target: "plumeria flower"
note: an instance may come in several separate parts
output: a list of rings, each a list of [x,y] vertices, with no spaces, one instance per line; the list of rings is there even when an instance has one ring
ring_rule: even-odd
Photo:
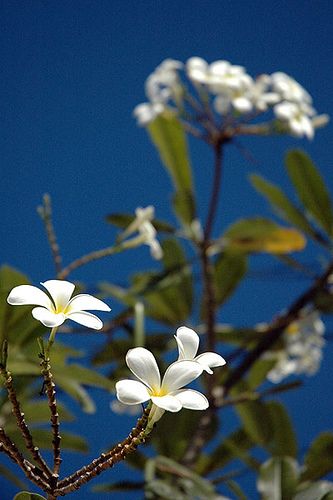
[[[148,245],[150,248],[151,254],[153,258],[158,260],[163,257],[163,252],[159,242],[156,237],[157,233],[151,221],[154,219],[154,207],[150,205],[145,208],[139,207],[134,211],[136,216],[132,223],[127,227],[120,237],[120,240],[123,240],[135,232],[138,232],[141,237],[141,243]]]
[[[288,75],[282,72],[276,72],[271,75],[272,87],[274,92],[276,92],[280,95],[282,100],[299,103],[303,103],[312,104],[312,98],[310,95],[298,82]]]
[[[84,326],[98,330],[102,328],[103,324],[99,318],[86,311],[88,310],[111,311],[110,307],[102,301],[88,294],[80,294],[71,298],[74,291],[75,285],[67,281],[57,280],[49,280],[41,284],[47,291],[47,293],[36,287],[31,285],[21,285],[13,288],[8,297],[7,302],[12,305],[37,305],[32,311],[33,317],[38,320],[47,327],[53,328],[61,325],[66,319],[70,319]]]
[[[226,363],[225,359],[217,353],[211,352],[207,352],[196,356],[198,350],[199,344],[199,337],[195,331],[187,327],[184,326],[179,328],[178,327],[175,337],[178,346],[179,354],[178,360],[192,360],[200,364],[203,370],[210,374],[214,373],[211,368],[225,365]]]
[[[156,117],[164,112],[171,100],[177,102],[181,102],[182,90],[182,86],[178,74],[178,72],[183,66],[182,62],[171,59],[165,59],[147,79],[145,85],[145,91],[148,98],[149,102],[142,103],[135,107],[134,112],[133,112],[140,126],[145,126],[152,122]]]
[[[177,412],[184,408],[196,410],[203,410],[208,408],[209,404],[205,396],[199,392],[191,389],[184,389],[182,388],[200,376],[203,370],[199,363],[191,361],[178,361],[170,365],[167,369],[161,382],[160,373],[154,356],[149,350],[140,347],[129,350],[126,356],[126,364],[138,380],[122,380],[116,383],[116,391],[119,401],[128,405],[136,405],[150,400],[153,404],[150,415],[150,419],[156,421],[163,415],[164,411]]]
[[[325,341],[323,337],[325,329],[325,327],[317,311],[304,311],[303,316],[298,320],[290,324],[283,334],[283,338],[285,345],[283,350],[266,354],[266,359],[276,359],[276,365],[268,372],[267,379],[274,383],[278,383],[289,375],[293,374],[298,375],[303,374],[312,375],[318,371],[322,357],[322,351]]]
[[[137,118],[137,122],[139,126],[146,126],[151,122],[160,114],[165,110],[165,106],[160,102],[152,103],[145,102],[147,103],[142,103],[136,106],[133,111],[133,115]]]
[[[296,103],[284,101],[284,102],[277,104],[274,108],[274,112],[277,118],[285,122],[293,135],[300,137],[306,136],[308,139],[312,139],[314,136],[314,128],[312,118],[315,113],[314,109],[310,106],[305,103]]]

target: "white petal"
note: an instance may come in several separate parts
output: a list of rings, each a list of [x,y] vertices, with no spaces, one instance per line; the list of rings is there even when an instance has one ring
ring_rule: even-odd
[[[56,307],[57,312],[62,312],[68,303],[73,292],[75,287],[75,285],[67,281],[59,280],[48,280],[47,282],[41,283],[49,292],[53,300]]]
[[[181,342],[183,349],[184,355],[184,359],[193,359],[197,352],[199,345],[199,337],[195,331],[187,327],[184,326],[177,329],[176,336]]]
[[[182,390],[176,391],[172,394],[175,398],[179,400],[181,404],[184,408],[195,410],[204,410],[209,407],[209,403],[206,397],[201,393],[197,391],[189,389],[184,389]]]
[[[62,313],[58,314],[56,314],[43,307],[37,307],[32,310],[32,316],[37,320],[47,327],[52,327],[50,328],[56,327],[60,325],[64,322],[66,318],[65,317]]]
[[[161,397],[154,396],[151,398],[154,404],[160,408],[172,412],[178,412],[182,408],[182,404],[181,403],[177,398],[170,395],[167,395],[163,396],[159,396]]]
[[[233,103],[234,108],[241,113],[247,113],[251,111],[253,106],[252,105],[251,101],[248,98],[244,97],[239,97],[234,99],[233,99],[232,103]]]
[[[195,360],[196,361],[201,364],[206,371],[211,374],[212,372],[211,368],[225,365],[226,363],[225,359],[223,357],[216,353],[210,352],[206,352],[196,357]]]
[[[174,363],[169,366],[165,373],[162,383],[162,390],[168,393],[174,391],[183,387],[191,382],[201,375],[203,370],[202,366],[198,363],[194,361],[182,360]]]
[[[110,307],[105,303],[99,299],[96,298],[91,295],[87,294],[79,294],[71,299],[66,308],[66,313],[76,312],[88,310],[111,311]]]
[[[96,316],[90,313],[83,311],[81,312],[73,312],[65,315],[67,316],[65,317],[80,324],[93,329],[100,330],[103,326],[103,324],[101,320]]]
[[[142,403],[150,399],[150,395],[146,386],[140,382],[132,380],[123,380],[116,383],[117,398],[121,402],[128,405],[133,405],[137,404]]]
[[[12,305],[37,305],[45,307],[50,310],[53,310],[53,306],[51,301],[47,294],[38,288],[34,286],[28,285],[21,285],[12,289],[7,299],[7,302]]]
[[[144,348],[138,347],[139,348],[130,349],[126,356],[126,361],[127,365],[134,375],[140,380],[147,385],[152,389],[159,390],[160,386],[160,375],[158,367],[155,359],[152,353],[148,350]]]

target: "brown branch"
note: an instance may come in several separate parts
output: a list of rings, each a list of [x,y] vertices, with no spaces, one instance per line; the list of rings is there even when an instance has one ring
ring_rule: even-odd
[[[62,266],[62,258],[60,253],[60,249],[58,244],[56,235],[52,219],[52,210],[51,199],[48,194],[44,194],[43,199],[43,205],[37,208],[37,210],[44,224],[47,237],[48,241],[51,251],[55,268],[57,274],[61,272]]]
[[[67,266],[60,271],[57,275],[58,279],[66,279],[71,272],[93,261],[101,259],[119,252],[124,248],[120,245],[116,247],[112,246],[100,250],[94,251],[79,258],[73,261]]]
[[[44,378],[45,392],[47,394],[51,417],[50,418],[52,430],[53,437],[52,441],[53,449],[53,463],[54,461],[51,485],[54,488],[57,484],[59,475],[60,465],[62,461],[60,454],[61,454],[60,446],[61,438],[59,431],[60,424],[59,421],[59,416],[57,408],[55,385],[53,381],[53,376],[51,372],[50,360],[42,354],[40,355],[42,359],[41,364],[42,368],[41,372]]]
[[[44,460],[41,455],[38,447],[34,445],[32,436],[28,427],[25,421],[25,417],[23,412],[21,412],[20,405],[16,395],[15,389],[13,385],[13,380],[10,372],[5,369],[6,368],[0,366],[0,374],[4,377],[6,390],[7,388],[8,397],[12,405],[12,411],[16,419],[17,425],[21,432],[26,444],[26,447],[30,452],[33,458],[38,465],[41,469],[43,473],[44,478],[47,479],[52,475],[52,472]]]
[[[327,268],[325,272],[315,281],[313,285],[296,300],[285,313],[280,316],[265,333],[262,339],[253,350],[249,352],[245,358],[240,364],[229,376],[223,386],[224,394],[227,394],[233,386],[237,384],[238,382],[264,352],[268,350],[281,336],[290,323],[298,319],[300,313],[304,307],[313,301],[318,291],[325,287],[330,276],[333,272],[333,261]]]
[[[117,463],[125,459],[128,454],[134,452],[139,444],[143,443],[146,438],[145,433],[145,429],[148,419],[150,409],[145,409],[142,417],[138,421],[136,426],[131,432],[127,438],[106,453],[104,453],[90,463],[58,483],[58,488],[54,491],[54,495],[64,495],[79,489],[84,484],[88,482],[103,471],[114,466]]]
[[[279,317],[265,332],[262,339],[257,345],[245,358],[234,371],[233,370],[222,387],[224,398],[234,385],[238,383],[246,373],[262,354],[274,345],[291,322],[297,320],[302,310],[313,301],[318,291],[326,286],[329,278],[333,272],[333,261],[327,268],[325,272],[291,305],[287,312]],[[208,432],[215,407],[210,407],[208,416],[203,415],[182,460],[182,464],[192,467],[206,442]]]
[[[19,466],[28,478],[31,481],[45,491],[50,491],[50,487],[48,483],[43,480],[41,476],[41,470],[26,460],[16,446],[7,435],[4,430],[4,429],[0,427],[0,449],[8,455],[11,460]]]

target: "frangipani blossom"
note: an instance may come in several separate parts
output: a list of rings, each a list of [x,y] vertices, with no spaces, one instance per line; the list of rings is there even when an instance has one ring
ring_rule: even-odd
[[[196,410],[203,410],[208,408],[209,404],[205,396],[199,392],[191,389],[183,389],[183,387],[199,377],[203,371],[201,366],[197,363],[192,361],[178,361],[170,365],[167,369],[161,382],[160,373],[154,356],[150,351],[141,347],[128,350],[126,357],[126,364],[138,380],[122,380],[116,383],[116,390],[119,401],[125,404],[134,405],[151,400],[153,404],[151,411],[150,420],[157,421],[163,414],[165,410],[172,412],[177,412],[184,408]]]
[[[33,317],[38,320],[47,327],[53,328],[61,325],[66,319],[70,319],[84,326],[98,330],[102,328],[103,324],[99,318],[86,311],[88,310],[111,311],[110,307],[102,301],[88,294],[80,294],[72,298],[71,297],[74,291],[75,285],[67,281],[57,280],[49,280],[40,284],[47,290],[48,294],[35,286],[29,285],[20,285],[13,288],[8,297],[7,302],[12,305],[37,305],[32,311]]]
[[[154,219],[154,213],[155,211],[154,206],[150,205],[144,208],[138,207],[135,211],[136,216],[132,223],[129,225],[121,235],[120,239],[123,240],[135,232],[138,232],[142,239],[141,243],[148,245],[150,248],[151,255],[154,259],[158,260],[162,258],[163,254],[161,246],[156,237],[157,233],[151,221]]]
[[[146,126],[167,110],[191,127],[187,130],[197,136],[199,130],[204,138],[206,132],[217,127],[222,134],[225,129],[228,135],[250,133],[254,131],[255,135],[285,133],[298,137],[305,137],[312,139],[316,128],[326,125],[329,118],[325,115],[317,115],[312,105],[312,96],[296,80],[283,72],[277,72],[252,77],[243,66],[233,64],[226,60],[217,60],[209,63],[200,57],[190,57],[184,64],[179,61],[167,59],[161,63],[147,79],[145,88],[148,102],[138,105],[133,112],[138,120],[139,125]],[[261,115],[264,121],[257,121]]]
[[[267,373],[267,379],[274,383],[279,383],[285,378],[292,374],[299,375],[303,374],[312,375],[318,371],[322,358],[322,352],[325,342],[324,337],[325,327],[317,311],[309,311],[305,310],[301,318],[291,323],[285,331],[283,335],[284,346],[283,350],[266,353],[265,358],[276,360],[276,365]]]
[[[195,331],[187,327],[184,326],[179,328],[178,327],[175,337],[178,346],[179,354],[178,360],[192,360],[196,362],[201,365],[203,370],[210,374],[214,373],[211,368],[225,365],[226,363],[223,357],[216,353],[212,352],[207,352],[196,356],[198,350],[199,344],[199,337]]]

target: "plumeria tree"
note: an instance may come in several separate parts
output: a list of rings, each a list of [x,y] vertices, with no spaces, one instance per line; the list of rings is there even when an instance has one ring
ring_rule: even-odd
[[[278,186],[256,173],[250,177],[253,188],[267,200],[282,222],[250,214],[225,228],[217,225],[223,168],[228,168],[227,149],[238,143],[239,136],[269,136],[272,142],[282,135],[313,139],[316,129],[327,124],[328,116],[316,114],[309,92],[283,71],[252,78],[244,68],[224,60],[209,63],[196,56],[185,62],[165,59],[146,80],[147,101],[133,110],[139,125],[145,128],[173,184],[172,206],[177,223],[156,219],[154,206],[138,207],[134,215],[113,213],[107,219],[120,230],[113,246],[96,250],[63,265],[52,220],[51,201],[46,194],[38,211],[43,220],[55,266],[55,276],[36,287],[20,272],[8,267],[1,268],[1,346],[0,372],[3,380],[0,413],[0,449],[4,457],[0,473],[21,488],[22,481],[5,462],[10,458],[32,484],[16,495],[15,500],[55,499],[85,488],[92,479],[126,458],[130,466],[141,471],[141,481],[119,481],[115,468],[111,481],[95,485],[95,492],[137,491],[137,497],[188,499],[248,498],[242,490],[242,475],[251,472],[261,499],[321,500],[333,498],[333,483],[326,478],[333,469],[333,433],[323,431],[301,455],[288,410],[276,397],[285,391],[294,390],[319,370],[325,344],[325,324],[321,316],[333,313],[333,212],[330,196],[318,169],[303,150],[288,151],[285,161],[287,174],[295,191],[293,200]],[[238,325],[226,325],[221,322],[223,306],[246,277],[251,254],[267,254],[300,273],[310,273],[299,257],[309,239],[323,264],[319,273],[311,273],[311,284],[264,323],[243,325],[240,312]],[[116,414],[127,413],[140,416],[126,437],[104,449],[101,454],[64,478],[60,471],[65,449],[85,451],[84,436],[61,432],[61,423],[73,417],[56,393],[61,391],[80,402],[83,410],[94,412],[94,403],[86,386],[97,386],[112,392],[111,410]],[[96,285],[100,299],[86,292],[84,285],[77,283],[80,293],[75,295],[71,276],[77,269],[122,252],[133,251],[146,244],[159,267],[153,271],[138,268],[127,287],[106,281]],[[188,146],[188,137],[194,150],[197,141],[203,141],[213,153],[211,192],[206,201],[207,211],[199,206]],[[69,361],[79,353],[62,343],[67,331],[80,331],[75,324],[105,337],[102,349],[92,358],[90,367]],[[235,427],[230,433],[223,420],[225,410],[232,408]],[[108,377],[97,371],[101,365],[109,366]],[[51,448],[52,456],[49,464],[42,450]],[[89,311],[100,311],[105,322]],[[109,309],[117,301],[117,314]],[[49,420],[50,432],[42,426]]]

